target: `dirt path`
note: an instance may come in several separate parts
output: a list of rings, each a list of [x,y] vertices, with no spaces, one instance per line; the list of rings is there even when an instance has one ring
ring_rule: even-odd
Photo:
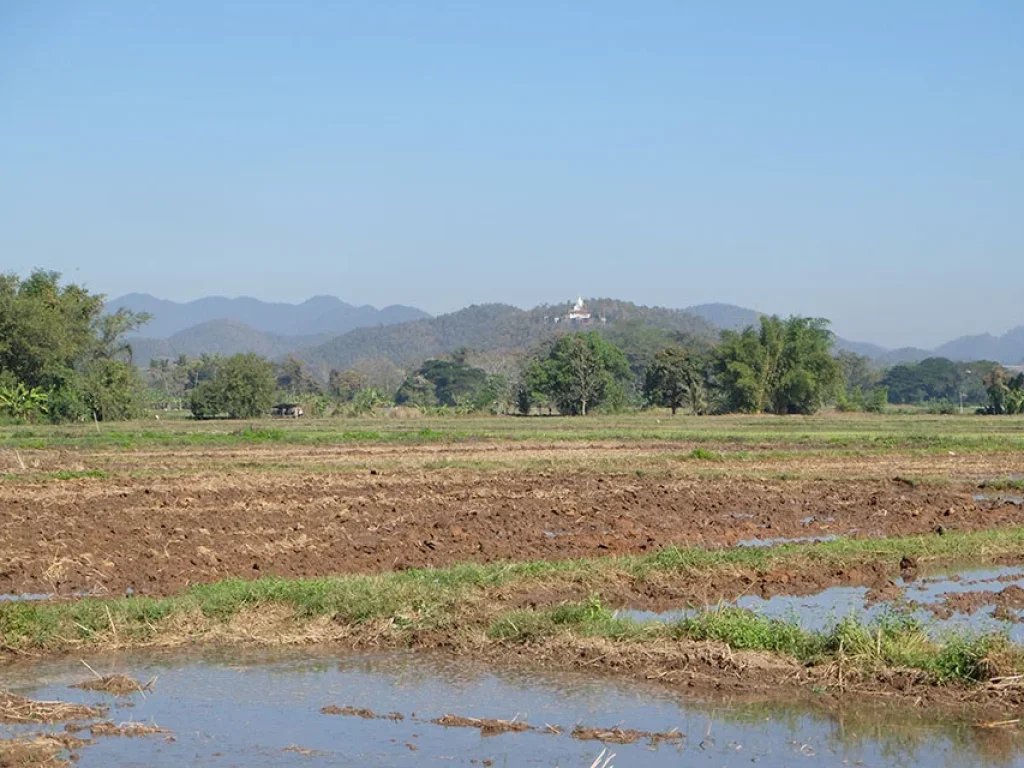
[[[643,552],[672,545],[733,545],[745,540],[843,535],[874,536],[968,530],[1024,525],[1024,510],[1016,505],[974,500],[969,492],[888,481],[774,481],[569,473],[481,472],[457,471],[384,474],[223,473],[195,477],[31,483],[4,482],[0,487],[0,592],[77,592],[166,594],[190,584],[228,577],[311,576],[443,565],[455,562],[566,558]]]

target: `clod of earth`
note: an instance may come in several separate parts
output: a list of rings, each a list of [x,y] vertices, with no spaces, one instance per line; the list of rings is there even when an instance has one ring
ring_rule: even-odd
[[[535,730],[532,726],[522,721],[485,718],[480,719],[459,716],[451,714],[447,714],[441,717],[430,721],[431,723],[447,727],[463,727],[478,728],[483,736],[488,736],[511,732],[522,732]]]
[[[86,680],[70,686],[71,688],[109,693],[118,696],[130,695],[139,692],[146,692],[151,691],[155,683],[155,678],[144,684],[135,679],[125,675],[115,674]]]
[[[404,720],[404,715],[397,712],[393,712],[386,714],[377,714],[373,710],[366,708],[359,708],[348,706],[340,708],[335,705],[324,706],[320,711],[321,714],[330,715],[353,716],[359,717],[365,719],[386,719],[396,721]]]
[[[594,740],[606,743],[631,744],[641,739],[646,739],[655,744],[665,741],[670,742],[678,742],[686,738],[684,734],[675,729],[665,732],[653,732],[619,728],[603,729],[577,725],[572,732],[572,738],[580,740]]]
[[[155,725],[136,722],[128,722],[116,724],[110,721],[101,721],[90,725],[89,728],[93,736],[116,736],[137,737],[162,734],[169,735],[172,733]]]

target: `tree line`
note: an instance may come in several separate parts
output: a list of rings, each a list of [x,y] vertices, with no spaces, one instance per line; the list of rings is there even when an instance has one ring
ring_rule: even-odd
[[[0,415],[16,421],[104,421],[137,418],[152,408],[188,409],[196,419],[260,417],[278,403],[298,403],[314,415],[360,415],[387,404],[440,412],[546,413],[584,416],[591,412],[663,407],[696,415],[726,413],[812,414],[830,404],[841,410],[881,411],[890,405],[916,404],[942,411],[969,409],[992,414],[1024,413],[1024,374],[1012,373],[992,362],[955,363],[940,357],[878,370],[869,359],[846,351],[834,352],[834,337],[824,319],[761,317],[759,325],[722,333],[716,344],[702,334],[654,326],[640,317],[588,331],[554,333],[521,354],[463,349],[405,371],[385,359],[364,361],[344,370],[331,370],[324,382],[295,357],[274,363],[255,354],[153,360],[143,374],[134,363],[126,336],[144,325],[149,317],[124,310],[105,315],[102,297],[73,284],[62,285],[56,272],[36,271],[23,280],[11,275],[0,277]]]

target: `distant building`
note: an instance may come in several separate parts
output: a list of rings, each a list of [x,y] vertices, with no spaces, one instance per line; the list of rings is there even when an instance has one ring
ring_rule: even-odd
[[[589,321],[592,316],[584,304],[582,297],[579,297],[573,307],[569,312],[566,319],[581,321]]]
[[[277,417],[281,417],[298,418],[304,416],[304,410],[299,404],[289,403],[282,403],[273,407],[273,415]]]

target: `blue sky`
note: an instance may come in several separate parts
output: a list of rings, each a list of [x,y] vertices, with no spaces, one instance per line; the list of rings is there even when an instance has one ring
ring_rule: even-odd
[[[585,294],[679,307],[715,300],[771,311],[828,316],[843,336],[893,345],[931,345],[967,332],[1001,332],[1024,321],[1024,4],[1018,0],[887,2],[531,2],[192,2],[12,2],[0,6],[0,270],[52,268],[111,296],[137,290],[179,300],[217,293],[292,301],[327,292],[357,303],[408,303],[436,313],[491,300],[526,306]]]

